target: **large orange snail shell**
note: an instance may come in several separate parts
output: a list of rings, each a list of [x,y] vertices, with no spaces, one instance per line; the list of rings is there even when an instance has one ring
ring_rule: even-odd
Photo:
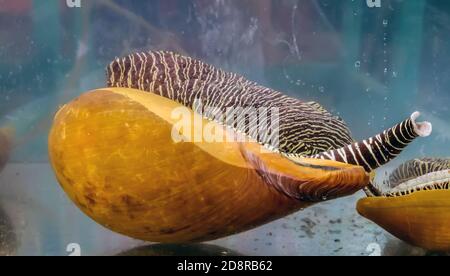
[[[360,214],[376,223],[395,236],[413,245],[435,251],[450,251],[450,190],[427,190],[425,191],[418,191],[408,195],[393,197],[370,197],[359,200],[357,205],[357,209]]]
[[[52,165],[61,186],[80,209],[97,222],[112,230],[138,239],[160,242],[188,242],[209,240],[246,230],[286,215],[314,203],[314,201],[302,200],[302,195],[318,198],[332,198],[352,194],[368,184],[369,178],[363,168],[331,161],[304,159],[304,164],[295,164],[277,153],[264,151],[257,142],[215,141],[211,142],[199,141],[176,143],[172,137],[173,126],[177,122],[172,115],[173,110],[182,106],[175,102],[152,93],[122,88],[105,88],[86,93],[61,108],[56,115],[49,137],[49,153]],[[180,130],[180,134],[186,137],[193,132],[205,131],[204,127],[216,123],[200,118],[203,123],[201,127],[195,126],[190,130]],[[215,124],[216,130],[235,135],[231,129]]]

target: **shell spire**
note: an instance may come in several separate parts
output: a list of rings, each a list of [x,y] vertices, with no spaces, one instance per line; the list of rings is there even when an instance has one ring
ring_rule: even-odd
[[[432,131],[432,125],[428,122],[416,122],[421,113],[415,111],[408,119],[386,130],[381,133],[362,141],[353,143],[347,146],[337,149],[325,152],[312,156],[312,158],[317,158],[337,161],[362,166],[369,172],[387,163],[400,154],[403,149],[417,137],[425,137],[430,135]]]

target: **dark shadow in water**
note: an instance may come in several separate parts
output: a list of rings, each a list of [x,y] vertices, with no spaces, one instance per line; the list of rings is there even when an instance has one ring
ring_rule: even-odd
[[[156,244],[152,245],[137,247],[120,253],[116,256],[243,256],[239,253],[226,248],[214,245],[206,244],[179,244],[181,245],[173,244]]]
[[[14,232],[12,224],[9,218],[6,213],[0,205],[0,256],[5,256],[14,255],[17,249],[17,238]]]

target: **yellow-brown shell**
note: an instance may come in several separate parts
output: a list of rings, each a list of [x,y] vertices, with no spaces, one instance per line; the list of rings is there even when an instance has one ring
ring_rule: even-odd
[[[4,128],[0,129],[0,172],[6,164],[9,158],[10,153],[12,145],[12,139],[13,133],[12,129],[8,128]]]
[[[176,143],[172,138],[173,125],[177,122],[170,113],[182,105],[163,97],[133,89],[117,88],[105,88],[86,93],[60,109],[56,115],[49,137],[49,152],[51,163],[60,184],[68,195],[82,211],[99,223],[112,230],[138,239],[161,242],[188,242],[209,240],[246,230],[281,217],[314,203],[300,200],[303,195],[332,198],[352,194],[368,184],[369,180],[364,168],[330,161],[304,159],[305,165],[298,165],[273,152],[262,152],[259,144],[250,141],[242,142],[186,142]],[[202,128],[192,127],[193,132],[206,131],[203,127],[215,123],[201,118]],[[219,125],[215,125],[216,130],[235,135],[231,130]],[[179,134],[189,136],[191,130],[182,129]]]
[[[418,191],[408,195],[393,197],[370,197],[359,200],[357,207],[358,212],[363,216],[373,221],[392,234],[402,240],[416,246],[435,251],[450,251],[450,190],[428,190],[424,191]]]

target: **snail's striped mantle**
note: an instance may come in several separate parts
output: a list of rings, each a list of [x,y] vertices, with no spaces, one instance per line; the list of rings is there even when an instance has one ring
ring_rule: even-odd
[[[220,121],[225,125],[248,135],[270,149],[281,153],[294,161],[304,157],[327,159],[362,166],[369,172],[385,164],[394,158],[411,142],[417,137],[430,135],[432,128],[430,123],[426,122],[420,123],[416,121],[420,113],[416,112],[412,114],[410,118],[379,134],[359,142],[354,142],[347,126],[340,118],[333,116],[319,104],[314,102],[306,102],[287,96],[282,93],[260,85],[236,74],[227,72],[189,57],[179,55],[174,53],[161,51],[151,51],[132,54],[122,58],[117,58],[107,66],[108,87],[127,87],[155,93],[180,103],[191,108],[196,100],[200,101],[204,108],[212,107],[215,112],[204,114],[211,119],[217,119],[217,113],[224,113],[227,108],[232,107],[277,108],[279,112],[279,127],[276,132],[279,136],[276,144],[272,144],[274,140],[270,132],[263,135],[253,132],[253,128],[238,122],[232,125],[226,121]]]
[[[450,159],[442,158],[418,158],[416,159],[410,160],[402,164],[398,167],[389,175],[389,179],[385,182],[383,186],[388,186],[387,191],[380,193],[384,196],[388,197],[405,196],[420,191],[443,190],[450,190]]]

